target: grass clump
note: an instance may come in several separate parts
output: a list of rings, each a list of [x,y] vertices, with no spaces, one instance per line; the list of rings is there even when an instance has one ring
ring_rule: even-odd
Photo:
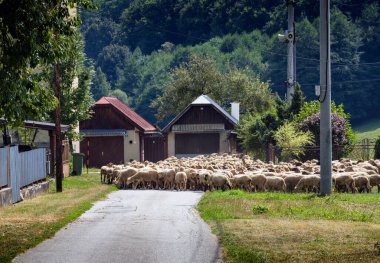
[[[24,201],[11,206],[0,209],[0,262],[10,262],[15,256],[36,245],[46,239],[51,237],[60,229],[77,218],[84,212],[90,208],[94,202],[103,198],[109,193],[117,188],[100,183],[100,176],[97,172],[96,174],[69,177],[64,179],[63,184],[63,193],[56,193],[54,183],[52,183],[49,193],[41,195],[33,199]]]
[[[256,214],[260,214],[267,213],[269,211],[269,207],[264,205],[256,205],[254,206],[253,207],[253,213]]]

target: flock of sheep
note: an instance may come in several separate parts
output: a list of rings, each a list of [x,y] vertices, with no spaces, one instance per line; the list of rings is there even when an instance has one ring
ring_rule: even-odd
[[[108,184],[115,183],[120,189],[132,188],[182,190],[215,190],[240,189],[253,192],[266,191],[297,192],[319,192],[320,186],[320,167],[317,160],[313,160],[302,163],[296,160],[276,164],[263,162],[259,160],[253,160],[247,155],[210,154],[212,155],[178,159],[174,157],[170,157],[157,163],[147,162],[142,163],[135,161],[122,165],[109,165],[101,167],[101,181]],[[347,159],[332,162],[333,176],[333,184],[337,192],[367,193],[371,192],[372,187],[376,186],[380,194],[380,160],[360,161],[355,161]]]

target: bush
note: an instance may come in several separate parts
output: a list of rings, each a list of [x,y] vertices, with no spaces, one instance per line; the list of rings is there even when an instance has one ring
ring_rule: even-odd
[[[350,152],[352,143],[347,133],[346,124],[347,123],[346,119],[340,116],[336,113],[331,113],[332,133],[332,144],[334,149],[333,154],[333,159],[338,159],[346,155]],[[301,130],[305,131],[309,131],[313,134],[316,139],[316,145],[319,146],[320,142],[319,140],[320,136],[320,114],[316,113],[311,116],[304,119],[300,126]],[[315,158],[319,157],[319,151],[311,157]]]
[[[274,137],[276,141],[278,146],[280,146],[281,150],[281,156],[286,162],[292,158],[296,158],[304,154],[304,146],[309,145],[314,143],[314,138],[313,134],[309,131],[299,131],[294,123],[286,123],[280,127],[275,133]]]
[[[350,115],[344,112],[343,104],[336,106],[334,102],[331,103],[332,119],[332,132],[333,154],[333,158],[336,159],[346,156],[351,152],[356,141],[356,136],[352,129],[350,121]],[[305,102],[298,114],[294,116],[294,121],[299,125],[302,130],[306,131],[308,130],[312,132],[315,137],[316,142],[316,146],[319,146],[320,124],[320,118],[319,114],[320,108],[320,102],[318,101]],[[313,158],[319,159],[319,149],[311,149],[306,155],[306,159]]]
[[[379,136],[376,141],[375,146],[375,150],[374,159],[380,159],[380,136]]]

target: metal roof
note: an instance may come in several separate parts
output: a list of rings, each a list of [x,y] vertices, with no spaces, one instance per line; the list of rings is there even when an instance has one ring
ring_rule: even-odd
[[[156,131],[156,129],[153,125],[148,122],[122,102],[121,101],[114,97],[103,97],[94,104],[96,105],[106,105],[110,104],[111,105],[128,119],[133,123],[140,129],[146,132],[147,131]]]
[[[121,129],[108,130],[104,129],[95,129],[91,130],[81,130],[80,133],[82,135],[95,135],[99,136],[104,135],[120,135],[127,136],[128,132],[127,130]]]
[[[191,106],[196,105],[211,105],[216,110],[220,113],[234,126],[238,124],[238,120],[233,117],[228,113],[219,105],[207,95],[202,94],[190,104],[179,114],[163,129],[163,132],[168,132],[171,126],[190,109]]]
[[[55,129],[55,123],[46,122],[34,121],[30,120],[26,120],[25,122],[24,120],[24,127],[28,128],[32,128],[46,130],[50,130],[54,131]],[[66,132],[68,130],[69,126],[70,125],[67,125],[61,124],[61,130],[62,132]],[[0,123],[6,123],[6,121],[4,118],[0,118]]]

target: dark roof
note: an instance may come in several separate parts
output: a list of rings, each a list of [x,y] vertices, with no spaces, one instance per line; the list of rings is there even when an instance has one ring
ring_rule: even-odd
[[[181,113],[176,116],[163,130],[163,132],[168,132],[172,125],[174,125],[177,120],[181,118],[191,107],[192,106],[196,105],[200,105],[205,106],[210,105],[222,115],[233,125],[235,126],[238,124],[238,120],[237,120],[228,113],[219,105],[207,95],[201,95],[184,109]]]
[[[96,105],[111,105],[140,129],[140,130],[147,131],[154,131],[157,129],[156,128],[131,109],[121,101],[114,97],[103,97],[94,104]]]
[[[24,121],[24,127],[28,128],[32,128],[46,130],[55,130],[55,125],[54,123],[35,121],[29,120],[25,120],[27,121]],[[68,130],[69,126],[70,125],[67,125],[61,124],[61,130],[62,132],[66,132]],[[0,123],[4,123],[7,121],[3,118],[0,118]]]

